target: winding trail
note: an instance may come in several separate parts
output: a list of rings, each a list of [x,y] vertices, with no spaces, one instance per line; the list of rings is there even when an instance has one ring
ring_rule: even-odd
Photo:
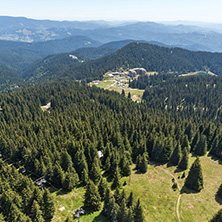
[[[179,194],[176,204],[176,215],[177,221],[181,222],[179,209],[181,196],[181,189],[177,179],[175,176],[165,169],[160,167],[163,171],[172,177],[173,177],[178,186]]]
[[[160,167],[162,166],[157,166],[158,168],[162,170],[167,174],[173,178],[174,178],[174,179],[178,186],[179,194],[178,198],[176,202],[176,208],[175,206],[176,210],[176,214],[175,216],[177,221],[180,222],[181,222],[179,209],[180,205],[181,195],[181,189],[177,179],[174,175],[164,168]],[[156,165],[153,163],[152,163],[148,162],[152,165]]]

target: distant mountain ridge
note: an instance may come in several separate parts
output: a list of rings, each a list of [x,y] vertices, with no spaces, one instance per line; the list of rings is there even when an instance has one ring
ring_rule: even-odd
[[[6,41],[0,40],[0,63],[6,63],[12,67],[20,71],[24,70],[26,67],[37,60],[49,55],[59,53],[63,53],[73,51],[78,48],[87,47],[96,47],[102,44],[89,38],[84,36],[72,36],[64,39],[52,40],[44,42],[29,43],[17,42]]]
[[[40,20],[29,19],[21,17],[21,18],[0,16],[0,39],[7,40],[29,42],[43,41],[67,38],[71,36],[85,36],[99,42],[104,43],[115,41],[120,41],[128,39],[136,40],[153,41],[159,42],[166,45],[175,46],[195,51],[201,51],[222,52],[222,31],[222,26],[218,25],[206,26],[207,27],[192,25],[186,25],[178,23],[173,24],[164,24],[152,22],[140,22],[118,23],[102,21],[88,21],[84,22],[80,21],[62,21]]]

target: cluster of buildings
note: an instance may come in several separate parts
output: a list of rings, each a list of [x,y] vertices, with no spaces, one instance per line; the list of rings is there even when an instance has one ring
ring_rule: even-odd
[[[112,77],[117,75],[121,76],[136,77],[138,75],[145,75],[147,71],[145,70],[147,69],[141,68],[135,68],[131,69],[127,72],[113,72],[108,74],[109,77]]]

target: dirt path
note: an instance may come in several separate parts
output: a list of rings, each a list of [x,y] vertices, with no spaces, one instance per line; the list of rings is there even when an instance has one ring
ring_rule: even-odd
[[[181,222],[179,209],[181,196],[181,189],[177,179],[174,175],[167,170],[161,167],[162,166],[157,166],[157,168],[162,170],[167,174],[173,178],[174,178],[174,179],[177,184],[179,192],[179,194],[178,198],[176,202],[176,208],[175,206],[176,210],[176,220],[179,222]],[[155,165],[156,164],[150,163],[151,165]]]
[[[118,81],[114,80],[114,83],[104,89],[108,89],[112,87],[116,84],[116,82]]]

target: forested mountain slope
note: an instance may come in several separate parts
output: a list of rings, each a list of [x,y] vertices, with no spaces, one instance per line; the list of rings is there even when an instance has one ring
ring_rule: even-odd
[[[0,41],[0,63],[5,63],[14,68],[18,69],[19,71],[23,71],[28,65],[39,59],[52,54],[69,52],[82,47],[93,47],[101,45],[100,43],[84,36],[74,36],[67,38],[58,40],[54,40],[42,42],[30,43],[26,43],[7,41]]]
[[[29,175],[34,179],[44,176],[49,186],[53,186],[66,191],[70,191],[79,184],[83,186],[88,183],[89,177],[97,186],[102,177],[100,169],[103,169],[112,181],[116,174],[124,176],[132,161],[136,163],[142,156],[161,163],[172,163],[183,169],[187,169],[189,159],[188,152],[197,155],[205,155],[209,151],[220,158],[222,135],[221,122],[208,118],[201,118],[197,115],[180,116],[176,118],[168,111],[158,107],[156,103],[147,103],[137,104],[123,95],[94,87],[85,86],[68,81],[66,82],[45,84],[20,90],[10,93],[0,95],[0,150],[1,158],[14,165],[15,163],[33,173]],[[23,217],[29,217],[33,215],[29,210],[35,207],[25,208],[31,204],[27,201],[27,205],[21,204],[21,200],[13,203],[14,208],[18,210]],[[41,198],[32,202],[43,216],[45,211],[41,206]],[[9,214],[0,207],[0,211],[7,221],[16,221],[17,218],[12,220]],[[0,196],[0,201],[4,201],[5,195],[10,195],[10,189],[6,188],[7,192]],[[51,102],[51,108],[44,111],[40,107]],[[200,138],[209,145],[200,147]],[[99,159],[97,151],[101,150],[103,154],[103,159]],[[205,82],[200,79],[200,83],[194,82],[194,84],[206,86]],[[36,192],[34,187],[30,185],[30,195]],[[218,104],[221,102],[221,98],[217,96]],[[214,85],[209,82],[209,88]],[[222,85],[220,80],[217,85]],[[15,189],[21,189],[18,185]],[[179,154],[180,159],[176,158]],[[205,99],[200,96],[201,100]]]
[[[198,52],[194,52],[178,48],[168,48],[150,44],[146,43],[131,43],[114,53],[101,59],[90,61],[73,68],[71,67],[63,72],[56,75],[57,77],[61,78],[81,79],[85,78],[92,79],[102,79],[103,75],[109,70],[113,71],[117,71],[120,69],[127,70],[131,68],[139,67],[143,67],[148,71],[155,71],[159,73],[166,73],[170,72],[177,73],[186,73],[194,71],[203,70],[209,70],[214,73],[218,75],[222,74],[222,68],[220,64],[222,64],[222,54],[220,53]],[[46,79],[51,77],[50,76],[45,76]]]

